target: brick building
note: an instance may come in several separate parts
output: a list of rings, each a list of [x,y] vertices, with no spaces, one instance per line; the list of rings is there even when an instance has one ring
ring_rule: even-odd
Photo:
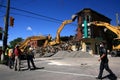
[[[96,54],[98,52],[97,49],[97,43],[98,45],[100,41],[106,41],[107,39],[104,29],[106,28],[104,27],[97,27],[92,25],[88,25],[88,23],[94,21],[101,21],[105,22],[110,23],[111,19],[110,19],[107,17],[89,8],[85,8],[76,14],[78,15],[77,21],[78,25],[76,38],[78,42],[79,41],[80,41],[82,46],[82,50],[85,51],[89,51],[93,54]],[[84,33],[85,28],[84,30],[85,26],[87,30],[87,31],[88,32]],[[85,25],[86,24],[87,24],[86,26]]]

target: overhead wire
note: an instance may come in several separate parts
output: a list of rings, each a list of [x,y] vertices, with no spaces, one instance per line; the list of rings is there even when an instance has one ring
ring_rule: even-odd
[[[17,13],[11,13],[11,14],[23,16],[36,19],[40,19],[46,21],[54,22],[57,23],[61,23],[61,22],[53,20],[41,18],[39,17],[35,17],[27,15],[25,15]],[[70,25],[76,26],[78,24],[72,24]]]
[[[23,16],[36,19],[47,21],[58,23],[60,23],[60,22],[53,20],[43,18],[30,16],[29,15],[25,15],[17,13],[13,13],[13,11],[11,14],[22,16]]]
[[[41,18],[36,18],[37,19],[41,19],[46,21],[50,21],[60,23],[64,21],[62,20],[58,20],[60,19],[53,18],[39,14],[29,11],[21,9],[19,9],[14,7],[10,7],[10,9],[11,9],[24,12],[27,13],[38,16],[43,17]],[[15,14],[17,13],[12,13],[12,14],[24,16],[34,18],[36,17],[29,16],[27,15],[17,14],[19,13]],[[2,5],[0,5],[1,6],[6,8],[6,6]],[[70,24],[75,26],[77,24]],[[42,19],[45,18],[47,19]]]
[[[40,14],[34,13],[30,11],[25,10],[16,8],[14,7],[10,7],[10,9],[12,9],[20,11],[31,14],[42,17],[54,20],[59,21],[63,21],[58,19],[57,19],[46,16]],[[0,6],[5,7],[7,6],[1,5]]]

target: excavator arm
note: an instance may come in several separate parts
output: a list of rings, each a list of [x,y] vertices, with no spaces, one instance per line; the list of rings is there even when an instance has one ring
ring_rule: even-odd
[[[108,23],[99,21],[93,21],[95,22],[90,22],[90,24],[98,26],[102,26],[100,27],[104,26],[105,27],[116,34],[117,35],[117,39],[120,39],[120,28],[117,26],[113,26]]]
[[[73,22],[73,20],[67,20],[63,21],[63,22],[57,31],[56,38],[56,43],[60,43],[60,33],[64,27],[66,25]]]
[[[19,44],[20,46],[21,51],[24,51],[25,47],[27,46],[30,41],[37,40],[46,40],[46,37],[44,36],[31,36],[33,37],[29,37]]]
[[[72,23],[74,20],[75,22],[75,20],[77,17],[77,15],[72,15],[72,19],[70,20],[66,20],[62,22],[62,23],[58,29],[56,35],[56,39],[54,41],[48,42],[48,41],[47,39],[44,45],[45,48],[47,45],[53,45],[61,43],[60,42],[60,34],[65,25]],[[49,35],[48,38],[49,40]],[[50,37],[50,39],[51,39],[51,38]]]
[[[77,17],[77,15],[72,15],[72,19],[71,20],[67,20],[63,21],[61,25],[60,26],[57,31],[56,38],[55,42],[58,43],[60,43],[60,33],[64,27],[64,26],[73,22],[73,20],[74,22]]]
[[[49,45],[53,45],[61,43],[60,42],[60,34],[65,25],[66,25],[73,22],[73,20],[65,20],[65,22],[64,20],[58,29],[56,35],[56,39],[53,41],[49,42]]]
[[[44,44],[43,47],[46,47],[51,39],[52,37],[51,38],[50,33],[47,37],[47,39],[46,39]]]

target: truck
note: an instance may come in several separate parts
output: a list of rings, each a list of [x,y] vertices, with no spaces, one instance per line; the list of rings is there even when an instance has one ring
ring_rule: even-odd
[[[94,21],[89,23],[90,25],[94,25],[98,27],[104,27],[108,29],[117,35],[117,37],[112,40],[114,40],[112,44],[112,51],[111,49],[110,53],[112,57],[120,56],[120,26],[114,26],[106,22],[98,21]]]

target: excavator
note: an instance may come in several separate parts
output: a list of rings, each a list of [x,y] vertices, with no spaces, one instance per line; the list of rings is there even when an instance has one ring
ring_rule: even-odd
[[[106,22],[98,21],[94,21],[89,23],[90,25],[94,25],[100,27],[104,27],[108,29],[117,35],[117,38],[114,38],[114,42],[113,40],[114,43],[112,47],[112,51],[110,52],[112,57],[113,55],[114,57],[120,55],[120,26],[113,26],[110,24]]]
[[[20,43],[19,44],[21,51],[23,52],[25,48],[28,44],[30,41],[37,40],[46,40],[48,38],[45,36],[31,36],[33,37],[29,37],[22,42]]]
[[[19,47],[23,54],[21,54],[21,58],[19,59],[23,60],[26,60],[26,54],[24,54],[24,51],[28,44],[32,41],[42,40],[46,40],[48,38],[45,36],[32,36],[27,38],[22,42],[18,43]]]
[[[59,28],[58,29],[56,34],[56,39],[52,41],[49,40],[51,39],[51,36],[50,35],[48,35],[48,39],[45,41],[44,47],[46,47],[48,45],[52,46],[52,45],[55,45],[61,43],[61,41],[60,41],[60,34],[65,25],[72,23],[73,21],[75,21],[75,20],[77,16],[76,15],[72,15],[72,19],[63,21]],[[49,41],[50,41],[50,42]]]

